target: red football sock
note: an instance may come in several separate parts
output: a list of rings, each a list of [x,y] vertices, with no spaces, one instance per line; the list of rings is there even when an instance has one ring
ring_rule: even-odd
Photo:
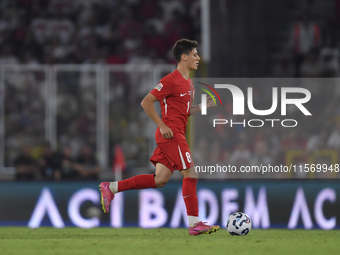
[[[186,207],[188,216],[193,216],[198,217],[198,211],[199,213],[198,206],[198,201],[196,192],[197,180],[196,178],[192,178],[188,177],[183,179],[182,187],[182,191],[183,197]]]
[[[139,175],[120,181],[118,181],[118,192],[125,191],[125,190],[140,189],[152,188],[156,188],[156,186],[154,178],[154,174],[145,174],[143,175]]]

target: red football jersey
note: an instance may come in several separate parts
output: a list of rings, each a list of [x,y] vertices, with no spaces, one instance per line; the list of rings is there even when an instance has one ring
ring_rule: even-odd
[[[156,86],[150,93],[154,95],[158,99],[160,103],[162,115],[162,120],[168,127],[172,129],[174,136],[171,140],[176,140],[185,139],[185,133],[187,124],[187,120],[190,114],[190,108],[192,104],[194,97],[195,90],[191,79],[187,80],[183,78],[183,77],[177,69],[175,71],[165,76],[161,80]],[[155,135],[156,143],[160,143],[170,141],[161,135],[159,128],[157,128]]]

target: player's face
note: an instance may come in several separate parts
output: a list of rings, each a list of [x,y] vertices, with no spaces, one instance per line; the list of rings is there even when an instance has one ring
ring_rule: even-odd
[[[192,70],[197,70],[200,58],[198,55],[197,50],[195,47],[189,54],[187,57],[187,64],[191,71]]]

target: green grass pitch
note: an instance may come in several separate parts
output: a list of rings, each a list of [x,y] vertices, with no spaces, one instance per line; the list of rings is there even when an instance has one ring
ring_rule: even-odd
[[[340,231],[336,230],[329,231],[317,230],[253,230],[246,236],[231,236],[224,228],[210,235],[189,236],[187,229],[174,229],[166,228],[154,229],[124,228],[120,229],[106,228],[85,229],[73,228],[56,229],[44,227],[36,229],[30,229],[22,227],[0,227],[0,255],[52,254],[88,254],[92,255],[101,254],[130,254],[135,255],[139,254],[154,255],[173,254],[177,255],[204,254],[228,254],[232,255],[241,254],[269,254],[273,255],[280,254],[288,255],[293,254],[306,254],[310,255],[317,254],[340,254],[339,248],[340,244]]]

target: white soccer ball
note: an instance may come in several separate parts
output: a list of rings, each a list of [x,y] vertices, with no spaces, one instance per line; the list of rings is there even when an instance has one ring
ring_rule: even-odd
[[[242,212],[235,212],[229,216],[228,221],[226,226],[228,231],[231,235],[235,235],[244,236],[248,234],[250,232],[251,228],[251,221],[248,215]]]

